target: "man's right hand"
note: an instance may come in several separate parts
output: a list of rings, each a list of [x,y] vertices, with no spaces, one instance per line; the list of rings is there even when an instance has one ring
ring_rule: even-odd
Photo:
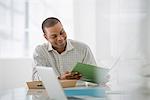
[[[76,72],[67,72],[69,71],[66,72],[62,75],[58,77],[58,79],[63,80],[73,80],[71,79],[79,80],[82,76],[80,73]]]

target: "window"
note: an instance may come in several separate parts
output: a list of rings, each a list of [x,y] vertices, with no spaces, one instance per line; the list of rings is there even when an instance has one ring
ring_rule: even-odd
[[[72,34],[67,34],[70,36],[68,37],[73,37],[73,11],[72,0],[67,1],[69,2],[63,2],[66,0],[6,0],[4,1],[0,1],[0,13],[4,16],[0,16],[0,48],[0,58],[5,58],[10,57],[8,58],[21,57],[32,57],[33,51],[36,45],[41,43],[45,41],[41,28],[41,25],[42,21],[48,17],[53,16],[58,17],[62,22],[67,33],[68,32]]]

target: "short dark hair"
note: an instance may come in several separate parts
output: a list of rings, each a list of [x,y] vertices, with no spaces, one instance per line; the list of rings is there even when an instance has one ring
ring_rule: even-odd
[[[42,25],[42,30],[44,34],[45,32],[45,27],[51,27],[58,23],[59,21],[61,23],[59,19],[54,17],[48,17],[50,18],[46,18],[43,22]]]

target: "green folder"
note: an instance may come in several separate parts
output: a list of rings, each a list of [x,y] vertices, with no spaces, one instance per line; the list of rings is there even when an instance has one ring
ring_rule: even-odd
[[[109,70],[109,69],[104,68],[95,66],[94,65],[79,63],[77,63],[72,71],[73,72],[78,72],[82,75],[81,80],[94,83],[99,83],[104,82],[109,79],[107,79],[107,78]]]

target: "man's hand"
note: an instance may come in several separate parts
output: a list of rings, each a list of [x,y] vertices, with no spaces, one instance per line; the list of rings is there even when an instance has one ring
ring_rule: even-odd
[[[82,75],[80,73],[76,72],[67,72],[69,71],[65,72],[64,74],[59,77],[58,78],[58,79],[63,80],[69,80],[73,79],[78,80],[80,79]]]

